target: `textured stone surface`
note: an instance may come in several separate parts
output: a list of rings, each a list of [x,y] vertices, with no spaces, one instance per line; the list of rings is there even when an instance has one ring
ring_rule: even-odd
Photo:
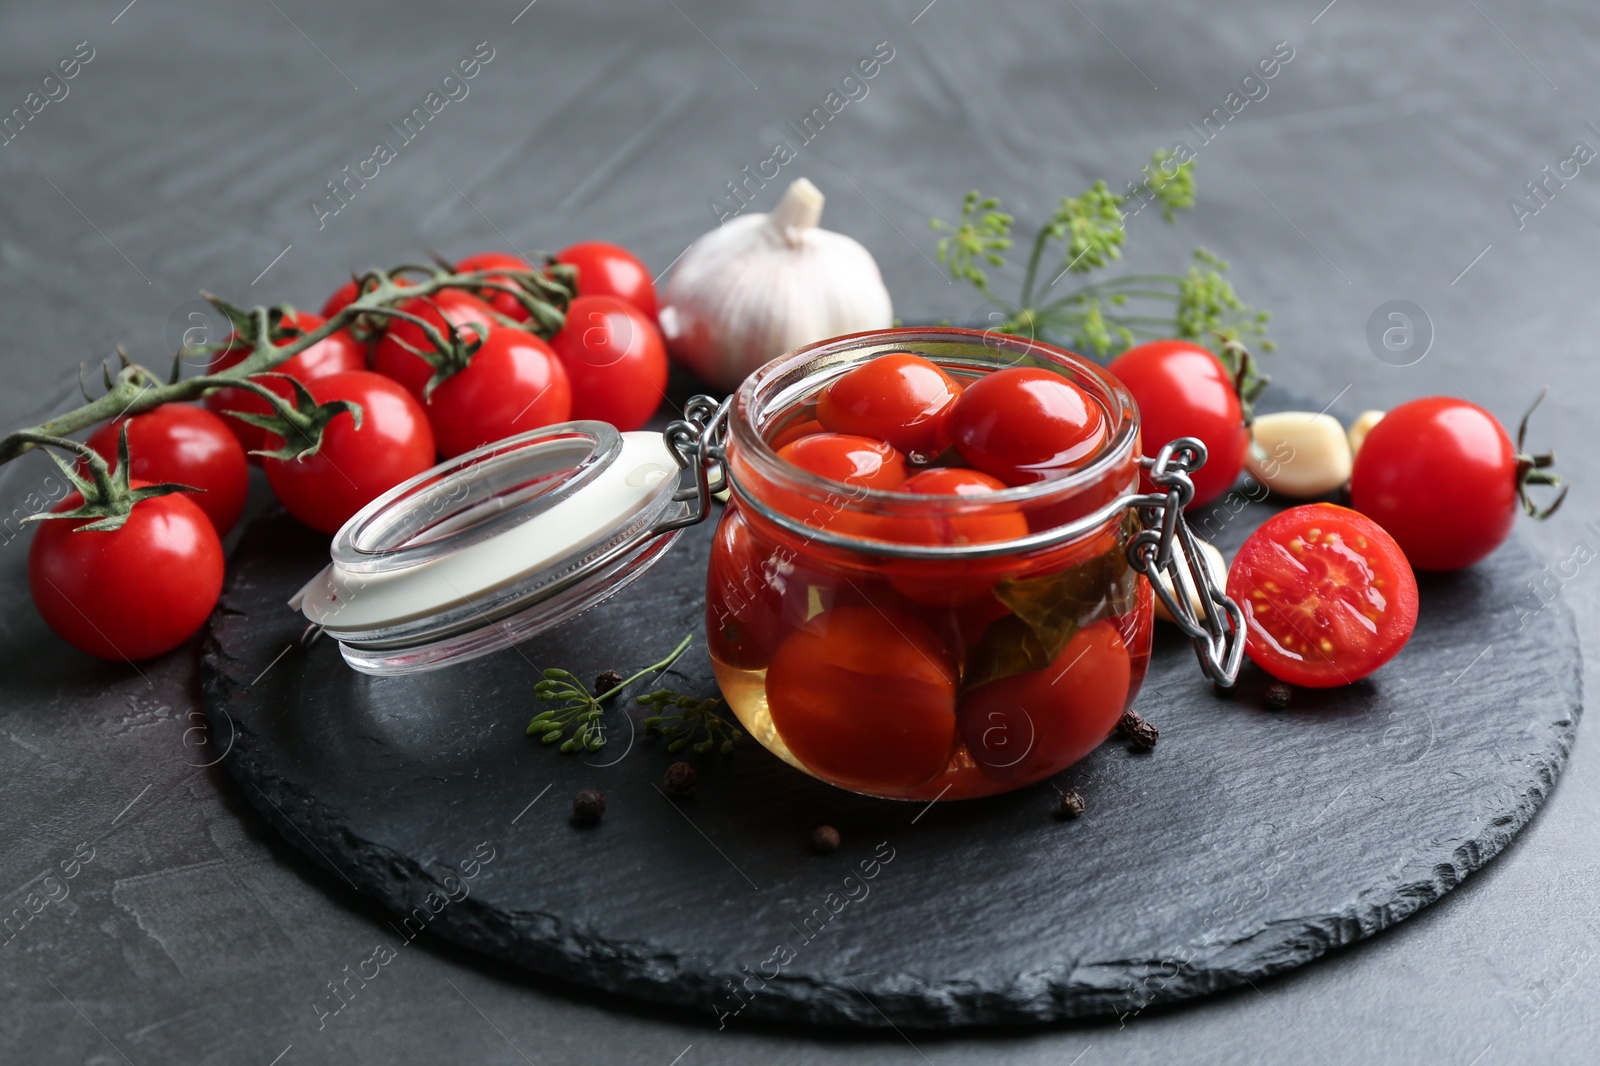
[[[809,779],[747,741],[729,757],[702,757],[696,798],[674,803],[658,787],[669,757],[654,739],[635,738],[626,710],[610,715],[611,744],[591,756],[564,756],[523,735],[539,667],[563,666],[584,677],[657,659],[685,632],[699,632],[709,527],[690,530],[671,558],[622,594],[565,627],[500,655],[426,675],[378,680],[349,671],[330,642],[291,646],[304,624],[283,602],[324,560],[324,542],[281,516],[260,520],[242,542],[204,660],[204,688],[214,736],[235,736],[227,762],[253,804],[295,844],[392,909],[467,947],[563,980],[717,1015],[902,1029],[1023,1023],[1129,1012],[1258,980],[1388,927],[1439,897],[1498,852],[1537,809],[1563,766],[1579,713],[1580,668],[1569,614],[1551,608],[1526,627],[1489,606],[1509,596],[1527,558],[1517,542],[1471,573],[1425,578],[1419,627],[1403,655],[1370,679],[1342,689],[1298,692],[1289,711],[1266,711],[1267,677],[1249,666],[1237,694],[1220,698],[1199,676],[1187,646],[1164,626],[1139,706],[1162,730],[1154,752],[1136,754],[1115,739],[1053,781],[989,800],[920,806],[856,797]],[[1254,503],[1236,516],[1224,501],[1211,522],[1229,552],[1272,508]],[[716,692],[700,642],[665,681],[694,695]],[[608,811],[597,829],[571,825],[572,794],[589,786],[605,791]],[[845,844],[826,858],[808,853],[810,830],[823,822],[839,828]],[[1088,813],[1068,825],[1054,819],[1059,789],[1083,793]],[[495,857],[464,890],[447,880],[478,848]],[[865,861],[871,880],[845,879]]]

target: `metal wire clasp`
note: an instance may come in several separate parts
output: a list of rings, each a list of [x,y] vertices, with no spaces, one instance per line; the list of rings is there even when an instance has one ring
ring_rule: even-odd
[[[1241,609],[1213,580],[1182,512],[1193,499],[1194,487],[1189,475],[1204,464],[1207,452],[1202,442],[1189,436],[1169,442],[1154,456],[1138,460],[1158,492],[1141,498],[1136,512],[1143,527],[1131,540],[1126,551],[1132,567],[1149,578],[1152,589],[1181,630],[1192,640],[1202,671],[1222,688],[1232,687],[1238,675],[1244,650],[1245,620]],[[1190,584],[1199,591],[1204,611],[1198,616],[1184,590]],[[1164,570],[1171,582],[1167,586],[1157,579],[1156,572]],[[1175,540],[1182,551],[1173,551]]]
[[[689,504],[681,515],[660,521],[653,532],[664,532],[698,524],[710,515],[712,497],[726,488],[724,445],[732,396],[720,401],[705,395],[695,395],[685,406],[683,419],[671,422],[664,432],[666,442],[681,470],[693,471],[693,484],[678,489],[673,499]]]

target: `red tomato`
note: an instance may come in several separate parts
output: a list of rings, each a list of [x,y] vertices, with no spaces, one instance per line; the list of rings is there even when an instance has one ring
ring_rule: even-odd
[[[638,429],[652,417],[665,394],[669,363],[661,336],[651,320],[628,303],[614,296],[577,296],[569,306],[564,327],[551,340],[572,385],[572,418],[605,421],[623,431]]]
[[[572,412],[572,396],[568,377],[554,351],[543,340],[522,330],[504,326],[495,328],[464,369],[440,382],[424,406],[440,452],[447,459],[490,442],[570,419]]]
[[[357,299],[361,295],[360,280],[353,278],[332,293],[325,302],[319,314],[325,319],[329,319]],[[404,287],[414,285],[413,281],[403,277],[391,278],[395,285]],[[388,319],[380,319],[377,332],[381,332],[381,325]]]
[[[1353,506],[1379,523],[1400,545],[1413,567],[1429,570],[1454,570],[1474,564],[1498,547],[1510,534],[1518,507],[1520,469],[1518,452],[1496,418],[1479,406],[1450,396],[1412,400],[1393,409],[1370,430],[1355,459],[1350,488]]]
[[[799,438],[778,450],[779,457],[794,465],[825,478],[871,489],[894,490],[906,480],[907,472],[903,456],[890,445],[882,441],[861,436],[832,433],[822,433]]]
[[[984,505],[982,497],[1009,487],[998,479],[974,470],[954,467],[924,469],[901,484],[895,491],[924,495],[961,497],[972,502],[973,513],[950,513],[924,520],[895,520],[894,540],[912,540],[925,544],[966,544],[1013,540],[1027,535],[1029,527],[1026,517],[1014,507],[998,509],[992,504]]]
[[[779,450],[802,437],[826,432],[823,426],[814,419],[809,419],[791,425],[777,433],[769,442],[770,446],[775,450]]]
[[[1415,628],[1419,594],[1411,568],[1397,543],[1372,519],[1346,508],[1320,503],[1294,507],[1269,519],[1242,545],[1231,567],[1226,592],[1244,611],[1247,621],[1246,652],[1254,662],[1279,680],[1306,687],[1333,687],[1366,677],[1397,655]]]
[[[470,255],[460,260],[454,268],[457,273],[502,269],[525,271],[535,269],[525,260],[509,253],[489,251]],[[498,289],[482,289],[480,298],[496,311],[516,321],[527,321],[531,314],[513,294]],[[510,284],[516,284],[512,279],[504,275],[493,275],[490,280]]]
[[[1098,402],[1062,375],[1040,368],[1013,367],[989,373],[966,386],[951,415],[951,430],[957,449],[968,464],[1011,485],[1034,483],[1067,472],[1093,455],[1107,438],[1106,417]]]
[[[912,615],[870,606],[849,606],[822,612],[788,637],[771,660],[766,680],[768,709],[777,732],[795,758],[815,775],[853,789],[884,792],[913,788],[943,771],[950,761],[956,735],[957,666],[936,635]]]
[[[405,319],[392,318],[388,328],[372,350],[371,369],[400,383],[418,400],[422,400],[435,369],[415,351],[433,352],[433,345],[419,326]],[[458,289],[445,289],[434,295],[406,300],[396,308],[427,321],[448,339],[447,323],[455,326],[465,340],[475,337],[487,337],[492,331],[495,316],[489,306],[471,294]]]
[[[880,355],[831,382],[816,398],[816,419],[829,431],[877,438],[885,441],[903,453],[916,452],[926,456],[935,455],[950,446],[950,416],[962,387],[936,364],[913,353],[897,352]]]
[[[363,506],[395,485],[430,468],[436,459],[434,438],[423,409],[411,395],[391,379],[366,371],[352,371],[313,380],[306,386],[318,403],[347,399],[361,405],[364,414],[358,429],[349,413],[338,415],[326,426],[318,453],[300,460],[266,459],[263,463],[269,484],[284,507],[308,527],[332,534]],[[281,447],[282,439],[269,435],[268,447]]]
[[[322,376],[366,368],[366,347],[346,330],[340,330],[276,367],[270,372],[295,378],[304,384]],[[261,450],[267,432],[225,414],[230,411],[267,415],[272,410],[266,400],[247,390],[225,387],[208,394],[202,401],[207,408],[223,416],[230,429],[248,453]],[[306,312],[296,312],[283,320],[281,337],[274,337],[274,343],[280,346],[323,325],[325,318]],[[215,373],[241,363],[249,352],[243,348],[229,348],[215,353],[207,373]],[[292,400],[294,391],[288,383],[268,377],[258,377],[259,381],[276,394]]]
[[[171,483],[192,486],[200,491],[190,496],[210,520],[221,537],[234,526],[244,507],[248,491],[248,463],[243,449],[222,418],[200,407],[170,402],[135,417],[114,419],[95,432],[86,443],[115,467],[121,427],[127,423],[131,478],[149,484]]]
[[[1079,631],[1045,668],[992,681],[962,695],[957,713],[960,733],[973,760],[986,775],[1002,781],[1033,781],[1054,774],[1078,761],[1104,741],[1116,727],[1130,694],[1131,658],[1122,637],[1110,621],[1102,620]]]
[[[182,644],[205,623],[221,594],[224,555],[213,523],[185,493],[137,502],[122,528],[108,532],[76,532],[85,521],[53,519],[40,522],[29,551],[28,570],[32,598],[49,627],[76,648],[103,659],[137,661],[159,655]],[[83,502],[75,492],[56,508],[69,511]]]
[[[576,268],[578,272],[576,287],[580,296],[607,295],[616,297],[629,303],[653,322],[657,319],[657,296],[650,272],[640,260],[625,249],[609,243],[590,241],[571,245],[555,255],[556,261]]]
[[[1234,484],[1243,468],[1251,440],[1232,377],[1214,354],[1195,343],[1179,340],[1161,340],[1134,347],[1113,361],[1107,369],[1131,391],[1141,415],[1141,453],[1152,457],[1168,442],[1187,435],[1199,439],[1207,448],[1205,465],[1191,476],[1196,492],[1190,508],[1204,505],[1223,495]],[[1153,491],[1147,479],[1143,491]]]

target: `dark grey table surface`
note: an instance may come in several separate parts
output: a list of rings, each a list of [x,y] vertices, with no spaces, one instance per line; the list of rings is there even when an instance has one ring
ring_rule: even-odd
[[[1586,648],[1600,628],[1589,555],[1600,543],[1587,457],[1600,372],[1591,338],[1600,180],[1585,167],[1520,224],[1506,202],[1600,134],[1600,9],[1585,3],[1444,2],[992,3],[958,0],[743,5],[692,0],[609,3],[314,5],[303,1],[24,3],[0,10],[0,113],[20,106],[63,57],[94,56],[0,153],[0,318],[5,324],[0,424],[69,404],[77,367],[123,346],[151,361],[171,352],[201,286],[243,301],[315,304],[350,268],[482,247],[556,248],[578,238],[614,238],[662,270],[716,218],[709,204],[746,165],[754,169],[879,41],[894,58],[782,174],[811,176],[830,196],[826,221],[870,246],[906,320],[972,317],[978,302],[934,270],[926,218],[950,213],[968,187],[999,193],[1026,220],[1094,178],[1132,176],[1154,146],[1198,147],[1201,208],[1170,229],[1149,213],[1133,219],[1131,269],[1168,267],[1199,242],[1230,258],[1242,293],[1276,312],[1274,372],[1298,392],[1353,410],[1456,391],[1512,422],[1541,383],[1553,386],[1536,434],[1564,455],[1573,497],[1551,523],[1522,528],[1551,570],[1528,574],[1573,607]],[[385,933],[384,917],[265,828],[199,742],[193,650],[133,669],[89,662],[52,638],[26,601],[25,546],[12,517],[52,470],[33,456],[0,476],[0,911],[7,914],[64,861],[77,875],[0,947],[0,1061],[22,1063],[697,1063],[881,1061],[1446,1063],[1581,1062],[1600,1056],[1600,912],[1600,763],[1582,738],[1549,805],[1512,847],[1444,900],[1377,938],[1254,989],[1105,1025],[1044,1031],[865,1037],[714,1023],[549,986],[437,944],[403,956],[319,1031],[314,1002]],[[345,165],[354,166],[481,41],[494,51],[480,75],[336,215],[310,207]],[[1409,367],[1376,358],[1366,338],[1369,316],[1393,299],[1413,300],[1431,321],[1432,348]],[[1295,53],[1268,88],[1207,145],[1191,131],[1280,40]]]

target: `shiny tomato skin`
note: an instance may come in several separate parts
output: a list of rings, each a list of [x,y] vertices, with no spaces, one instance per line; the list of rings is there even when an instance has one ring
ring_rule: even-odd
[[[567,309],[565,325],[550,342],[564,367],[572,387],[572,418],[605,421],[624,432],[641,428],[655,413],[665,395],[668,373],[668,360],[664,343],[653,321],[624,300],[606,295],[577,296]]]
[[[246,454],[224,419],[201,407],[171,402],[139,415],[112,420],[89,437],[86,443],[115,468],[121,427],[127,424],[131,478],[149,484],[184,484],[202,491],[189,495],[212,522],[219,536],[226,535],[242,513],[248,493],[249,469]]]
[[[620,246],[598,241],[588,241],[570,245],[555,256],[556,261],[576,268],[578,272],[576,287],[579,295],[609,295],[626,301],[653,322],[657,320],[658,300],[652,277],[647,267],[633,254]]]
[[[973,544],[1013,540],[1028,535],[1029,527],[1026,517],[1016,507],[997,509],[991,504],[980,513],[944,515],[923,520],[897,520],[896,540],[906,539],[925,544]],[[921,495],[958,497],[980,504],[984,496],[1009,488],[1003,481],[978,471],[955,467],[941,467],[922,470],[908,478],[896,491]],[[909,530],[908,526],[916,528],[915,535]]]
[[[1160,340],[1137,346],[1113,360],[1108,369],[1133,395],[1140,414],[1142,455],[1153,456],[1168,442],[1183,436],[1197,437],[1207,448],[1207,461],[1191,477],[1196,489],[1190,508],[1208,504],[1230,490],[1243,468],[1252,439],[1232,377],[1214,354],[1198,344],[1181,340]],[[1146,479],[1144,491],[1152,491]]]
[[[816,419],[829,431],[882,439],[903,453],[915,452],[931,457],[951,445],[949,417],[962,390],[960,385],[934,362],[906,351],[879,355],[831,382],[816,398]]]
[[[503,326],[495,328],[471,359],[467,367],[439,383],[424,406],[441,456],[450,458],[487,443],[570,419],[572,412],[572,396],[567,374],[555,352],[542,339],[519,329]]]
[[[1247,539],[1230,568],[1226,591],[1246,615],[1246,652],[1256,664],[1281,681],[1310,688],[1339,686],[1363,679],[1396,656],[1415,628],[1419,591],[1411,568],[1397,542],[1368,516],[1332,504],[1320,503],[1294,507],[1270,518]]]
[[[894,490],[907,479],[905,458],[887,442],[862,436],[834,433],[820,433],[799,438],[779,449],[778,454],[781,459],[819,476],[851,485],[878,490]]]
[[[1414,567],[1425,570],[1448,571],[1470,566],[1489,554],[1509,537],[1519,507],[1517,450],[1499,421],[1482,407],[1454,397],[1429,397],[1398,405],[1371,429],[1356,456],[1350,486],[1352,505],[1382,526],[1397,541]]]
[[[810,771],[827,780],[864,791],[894,792],[922,784],[946,769],[956,738],[957,665],[937,636],[910,613],[870,606],[843,606],[818,614],[790,635],[774,654],[766,679],[768,707],[775,728],[792,754]]]
[[[157,656],[180,645],[203,625],[219,599],[223,578],[223,552],[214,525],[187,494],[176,494],[138,502],[120,529],[108,532],[77,532],[83,521],[50,519],[40,523],[30,547],[28,569],[33,600],[49,627],[74,647],[102,659],[137,661]],[[75,492],[56,508],[69,511],[83,502]]]
[[[371,369],[398,382],[418,400],[422,400],[435,368],[411,350],[432,352],[433,345],[419,325],[396,317],[372,349]],[[448,339],[447,323],[454,325],[464,340],[489,337],[495,323],[493,310],[480,299],[462,290],[447,289],[430,296],[413,298],[402,302],[397,309],[427,321]]]
[[[361,294],[360,280],[353,278],[337,289],[326,299],[319,313],[324,320],[331,318],[357,299]],[[408,286],[415,283],[405,277],[396,277],[391,279],[397,286]],[[381,332],[383,325],[389,320],[381,317],[376,320],[376,328],[373,332]]]
[[[784,428],[770,440],[770,446],[777,451],[803,437],[827,432],[821,424],[814,419],[807,419]]]
[[[966,385],[951,414],[950,427],[955,446],[968,464],[1013,486],[1047,480],[1081,465],[1097,452],[1107,437],[1107,419],[1100,405],[1083,390],[1063,376],[1041,368],[1012,367],[987,374]]]
[[[305,384],[318,377],[366,368],[367,348],[346,330],[340,330],[271,370],[273,374],[287,375]],[[266,400],[247,390],[225,387],[208,394],[202,402],[206,408],[222,416],[247,453],[261,450],[267,431],[226,415],[229,410],[264,415],[272,410]],[[208,373],[215,373],[236,365],[244,360],[248,353],[244,348],[228,348],[215,353],[208,368]],[[323,316],[297,311],[293,316],[285,319],[285,325],[301,334],[310,332],[325,323]],[[293,388],[286,382],[263,376],[256,379],[270,390],[286,399],[293,399]]]
[[[499,269],[525,271],[534,269],[532,265],[520,257],[505,252],[487,251],[467,256],[456,263],[456,272],[460,273]],[[526,322],[530,317],[530,313],[512,293],[494,289],[482,289],[479,298],[499,313],[518,322]],[[512,279],[504,275],[492,275],[491,280],[508,284],[516,284]]]
[[[970,755],[984,773],[996,780],[1022,782],[1039,780],[1072,765],[1100,745],[1116,727],[1127,702],[1132,678],[1130,654],[1120,633],[1109,620],[1101,620],[1079,631],[1045,668],[992,681],[962,695],[957,712],[960,732]]]
[[[434,465],[436,444],[422,405],[397,383],[381,375],[365,371],[353,371],[316,379],[306,386],[318,403],[347,399],[361,405],[364,414],[359,429],[348,412],[333,418],[324,431],[322,445],[317,453],[301,460],[265,459],[263,465],[270,486],[284,507],[307,526],[325,533],[334,533],[358,510],[390,488]],[[268,447],[281,447],[281,439],[271,435]]]

